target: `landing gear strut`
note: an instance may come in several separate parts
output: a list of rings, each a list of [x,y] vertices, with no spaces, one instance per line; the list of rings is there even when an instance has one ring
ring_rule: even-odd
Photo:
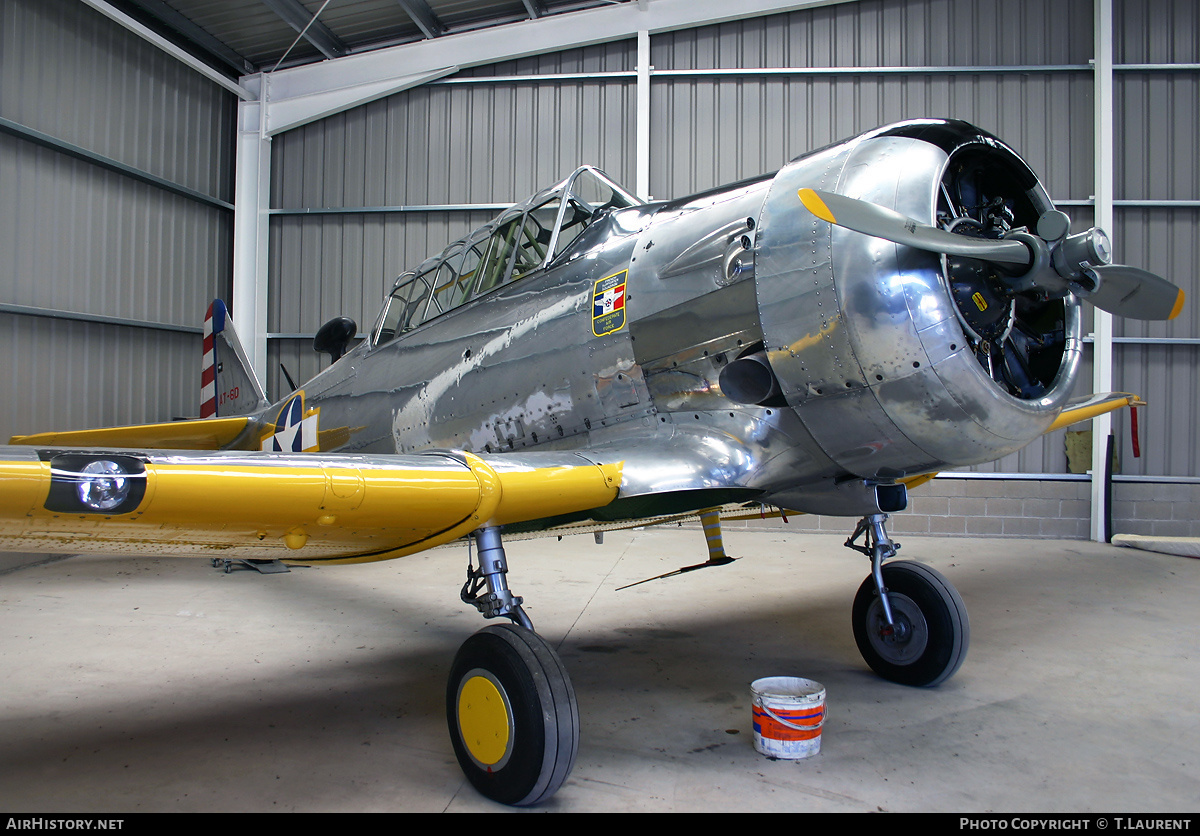
[[[468,567],[468,578],[462,592],[463,600],[476,606],[486,618],[509,617],[514,623],[489,625],[466,640],[455,656],[447,687],[447,720],[455,754],[465,775],[480,793],[497,802],[520,806],[533,805],[551,796],[567,778],[573,766],[578,748],[578,710],[575,694],[564,666],[553,648],[533,631],[533,624],[521,608],[522,599],[510,592],[506,579],[507,566],[498,528],[483,528],[474,534],[479,553],[480,568]]]
[[[883,562],[894,556],[900,546],[888,538],[885,528],[887,514],[875,514],[863,518],[844,545],[868,555],[872,562],[872,573],[861,585],[855,597],[852,610],[854,636],[861,654],[870,667],[882,677],[905,685],[934,686],[954,675],[965,659],[969,643],[969,624],[963,600],[947,579],[932,568],[910,561]],[[863,546],[855,542],[861,535]]]

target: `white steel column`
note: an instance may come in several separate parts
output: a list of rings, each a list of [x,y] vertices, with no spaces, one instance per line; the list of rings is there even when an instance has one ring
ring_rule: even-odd
[[[1112,0],[1095,0],[1094,10],[1095,138],[1095,226],[1108,231],[1113,230],[1113,174],[1114,170],[1113,87],[1113,23]],[[1099,541],[1105,540],[1104,515],[1108,487],[1104,478],[1107,442],[1112,426],[1111,414],[1103,414],[1092,421],[1091,540]],[[1094,307],[1093,373],[1093,392],[1107,392],[1113,389],[1113,338],[1112,315]]]
[[[260,101],[239,102],[237,134],[233,258],[232,318],[253,370],[262,385],[266,387],[269,208],[271,140],[264,132],[265,110]],[[248,86],[262,87],[263,75],[243,79]],[[262,99],[263,90],[256,90]]]
[[[651,117],[650,94],[650,33],[646,30],[640,30],[637,34],[636,103],[635,193],[643,199],[650,199],[650,121]]]

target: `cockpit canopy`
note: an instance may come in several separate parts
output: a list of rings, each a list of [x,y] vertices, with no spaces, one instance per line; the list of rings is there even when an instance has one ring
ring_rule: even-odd
[[[372,338],[377,345],[508,283],[544,267],[563,255],[593,219],[609,211],[642,203],[593,166],[583,166],[565,180],[504,211],[496,219],[446,247],[441,254],[424,262],[417,270],[404,273],[397,280],[386,302]]]

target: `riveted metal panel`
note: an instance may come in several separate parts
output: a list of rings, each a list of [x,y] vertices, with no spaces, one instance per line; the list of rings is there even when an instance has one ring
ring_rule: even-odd
[[[1066,430],[1058,430],[1039,438],[1023,449],[993,462],[973,466],[964,470],[985,473],[1008,473],[1055,474],[1068,472],[1065,441]],[[1091,344],[1085,346],[1073,397],[1085,397],[1092,392],[1092,365]],[[1074,431],[1088,428],[1090,424],[1086,422],[1067,428]]]

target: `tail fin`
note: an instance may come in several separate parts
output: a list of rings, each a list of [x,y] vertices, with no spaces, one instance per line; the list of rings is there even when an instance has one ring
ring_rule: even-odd
[[[202,384],[200,417],[204,418],[248,415],[267,405],[267,399],[240,343],[224,303],[217,298],[209,306],[204,323]]]

